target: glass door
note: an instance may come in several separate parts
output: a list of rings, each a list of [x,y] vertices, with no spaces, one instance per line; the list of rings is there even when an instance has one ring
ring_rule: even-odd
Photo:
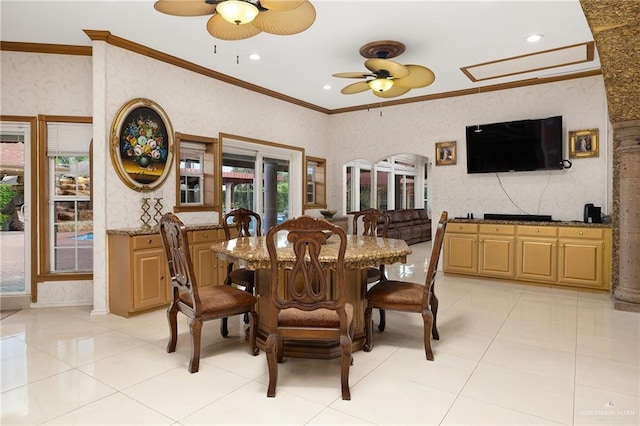
[[[31,194],[29,172],[30,168],[29,159],[31,134],[29,123],[2,121],[0,125],[0,251],[0,296],[12,295],[21,296],[30,294],[30,241],[29,202]]]

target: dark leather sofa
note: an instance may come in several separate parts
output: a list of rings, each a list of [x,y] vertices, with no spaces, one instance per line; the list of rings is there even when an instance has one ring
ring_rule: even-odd
[[[431,240],[431,219],[428,218],[427,213],[424,209],[401,209],[399,210],[388,210],[384,212],[390,216],[390,224],[387,234],[387,238],[402,239],[409,245]]]

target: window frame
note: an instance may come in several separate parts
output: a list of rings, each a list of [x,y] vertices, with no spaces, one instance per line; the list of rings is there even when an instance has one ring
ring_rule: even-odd
[[[322,209],[327,207],[326,189],[327,169],[326,159],[318,157],[309,156],[305,156],[304,165],[305,163],[304,186],[304,209]],[[308,201],[309,185],[312,185],[312,191],[314,195],[313,203]],[[309,178],[309,167],[314,167],[314,172],[311,182]]]
[[[175,204],[173,207],[173,212],[197,212],[220,211],[221,206],[220,201],[220,193],[219,188],[221,176],[222,151],[219,139],[176,132],[174,137],[176,178],[175,182],[176,188],[176,193]],[[202,203],[197,205],[193,204],[185,204],[181,202],[181,176],[194,176],[189,173],[182,175],[180,166],[182,145],[187,143],[203,145],[204,149],[202,168],[203,172],[202,176],[201,197]],[[186,151],[192,151],[187,148]]]
[[[51,192],[49,174],[50,169],[47,151],[48,136],[47,125],[51,122],[89,124],[93,124],[92,117],[70,116],[38,115],[38,130],[37,167],[38,173],[37,198],[38,232],[37,240],[38,252],[38,268],[36,280],[41,282],[52,281],[70,281],[93,280],[93,271],[89,272],[85,271],[71,272],[67,271],[61,272],[50,271],[50,266],[53,262],[49,248],[52,236],[48,233],[51,227],[50,210],[55,203],[50,197]],[[89,143],[88,154],[90,161],[90,181],[93,181],[92,143]],[[93,193],[91,184],[91,194],[89,198],[90,205],[92,205]]]

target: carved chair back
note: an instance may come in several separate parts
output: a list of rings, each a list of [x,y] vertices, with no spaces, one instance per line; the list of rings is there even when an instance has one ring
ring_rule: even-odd
[[[390,222],[390,218],[389,215],[377,209],[372,208],[364,210],[355,213],[353,220],[353,235],[358,235],[358,225],[361,221],[363,226],[363,231],[362,235],[367,236],[378,236],[386,238]]]
[[[259,214],[250,210],[244,208],[240,208],[231,211],[223,216],[223,226],[225,234],[225,238],[228,240],[232,239],[231,229],[237,230],[237,237],[262,236],[262,222]],[[253,235],[251,233],[251,222],[255,220],[255,231]]]

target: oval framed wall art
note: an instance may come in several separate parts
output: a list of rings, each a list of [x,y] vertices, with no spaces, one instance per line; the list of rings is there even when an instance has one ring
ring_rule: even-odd
[[[136,98],[123,105],[115,116],[110,135],[110,152],[113,165],[120,179],[129,187],[137,191],[144,192],[152,191],[160,187],[170,171],[172,163],[174,133],[169,119],[164,110],[154,101],[144,98]]]

